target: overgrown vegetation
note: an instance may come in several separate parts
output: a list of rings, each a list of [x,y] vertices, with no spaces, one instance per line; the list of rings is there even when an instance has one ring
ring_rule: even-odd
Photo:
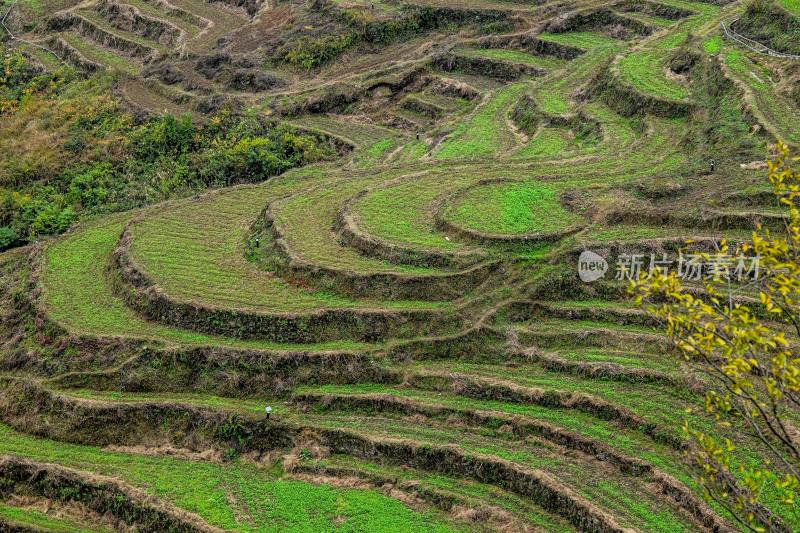
[[[89,214],[121,211],[207,188],[262,181],[292,168],[331,157],[336,153],[323,139],[271,121],[255,111],[244,115],[222,110],[205,123],[195,123],[189,115],[178,118],[168,114],[138,122],[121,108],[108,92],[109,81],[101,77],[79,80],[73,71],[64,69],[51,74],[40,73],[19,53],[7,52],[4,59],[4,74],[0,81],[0,138],[10,140],[3,151],[0,187],[0,250],[29,241],[37,236],[63,232],[79,219]],[[31,133],[24,139],[17,138],[17,132],[23,127]]]

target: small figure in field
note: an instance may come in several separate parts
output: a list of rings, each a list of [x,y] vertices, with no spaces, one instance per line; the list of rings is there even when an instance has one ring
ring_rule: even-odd
[[[257,236],[255,239],[255,244],[256,248],[260,248],[260,237]]]
[[[712,159],[710,161],[710,173],[714,173],[716,168],[715,161],[716,160]]]
[[[420,135],[418,131],[416,134],[416,140],[419,141],[420,137]]]
[[[267,405],[265,409],[266,414],[266,418],[269,419],[272,411],[272,407],[268,405]]]

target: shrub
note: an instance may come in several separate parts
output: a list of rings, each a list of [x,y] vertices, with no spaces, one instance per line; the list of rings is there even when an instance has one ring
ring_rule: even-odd
[[[15,245],[19,239],[19,237],[14,229],[8,226],[3,226],[5,227],[0,227],[0,251],[5,250]]]
[[[67,174],[68,188],[66,195],[66,201],[71,204],[83,208],[91,209],[101,206],[108,198],[115,179],[115,173],[111,164],[106,162],[96,164],[85,171],[71,175]]]
[[[202,153],[197,162],[199,173],[203,182],[209,185],[228,185],[232,183],[256,181],[276,173],[281,163],[271,149],[271,142],[264,138],[246,138],[233,144],[220,146]]]
[[[188,152],[191,148],[196,132],[190,115],[186,114],[179,119],[170,114],[165,114],[158,118],[150,121],[143,126],[134,130],[130,137],[130,145],[135,156],[144,160],[152,160],[160,157],[177,155]]]
[[[306,69],[312,69],[324,64],[338,56],[355,43],[358,39],[356,34],[348,32],[342,35],[331,35],[318,38],[303,38],[297,44],[284,54],[284,60],[291,65]]]
[[[35,211],[30,227],[31,235],[50,234],[57,234],[65,231],[77,220],[77,215],[72,206],[64,206],[59,202],[47,203],[42,201],[40,209]]]
[[[292,133],[281,128],[267,133],[267,135],[254,137],[249,136],[239,139],[215,139],[211,148],[201,153],[193,165],[198,171],[201,181],[207,185],[229,185],[234,183],[253,182],[261,181],[296,166],[321,159],[325,154],[312,137]]]
[[[5,51],[0,71],[0,114],[14,112],[34,94],[45,91],[59,88],[69,74],[69,70],[61,70],[51,74],[43,74],[33,67],[19,51]]]

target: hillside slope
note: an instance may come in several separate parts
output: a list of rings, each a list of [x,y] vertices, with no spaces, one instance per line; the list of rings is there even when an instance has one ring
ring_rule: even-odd
[[[0,128],[0,256],[0,524],[36,530],[281,531],[729,531],[743,528],[721,504],[706,501],[694,467],[687,459],[683,423],[714,433],[697,375],[679,360],[659,325],[631,303],[613,268],[625,253],[674,257],[688,239],[694,250],[707,250],[720,240],[746,241],[757,224],[779,229],[783,222],[760,164],[776,140],[800,146],[800,101],[795,93],[798,63],[758,54],[721,37],[720,22],[738,17],[744,34],[746,4],[687,0],[560,1],[542,2],[438,0],[390,1],[23,0],[8,12]],[[800,529],[800,512],[767,492],[762,497],[776,532]],[[577,279],[577,257],[589,248],[606,258],[612,270],[591,285]],[[762,443],[742,427],[734,455],[737,465],[757,464],[767,455]]]

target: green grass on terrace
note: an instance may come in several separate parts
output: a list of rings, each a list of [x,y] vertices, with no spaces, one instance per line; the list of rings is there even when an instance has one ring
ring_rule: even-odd
[[[568,62],[559,58],[551,56],[541,56],[515,50],[511,49],[493,48],[478,49],[474,48],[459,48],[455,51],[459,54],[471,57],[477,57],[502,60],[553,70],[563,68]]]
[[[416,370],[437,372],[446,374],[454,372],[507,381],[526,387],[583,392],[600,397],[614,404],[626,407],[648,420],[662,424],[664,428],[670,428],[677,435],[682,435],[683,423],[688,420],[692,428],[714,433],[714,424],[710,417],[704,415],[704,398],[685,390],[672,389],[662,385],[605,381],[544,370],[534,364],[513,365],[508,367],[495,364],[481,364],[453,361],[413,363],[410,367]],[[767,452],[761,444],[753,439],[744,427],[739,432],[735,432],[735,464],[758,464]],[[794,529],[800,526],[800,508],[779,503],[775,493],[765,494],[765,500],[770,507],[781,509],[781,514]],[[668,472],[674,471],[676,462],[659,460],[657,455],[647,454],[646,447],[636,453]],[[682,476],[676,476],[691,486],[696,485]],[[689,407],[693,408],[691,412],[684,410]],[[557,410],[560,414],[566,410]]]
[[[659,3],[669,6],[676,7],[696,13],[696,15],[692,15],[686,19],[682,20],[681,23],[685,23],[687,19],[695,18],[699,15],[708,18],[720,12],[720,6],[710,2],[690,0],[659,0]]]
[[[620,61],[619,65],[621,78],[638,90],[648,95],[671,101],[684,101],[689,95],[688,90],[683,84],[666,76],[666,54],[660,53],[654,50],[644,50],[629,54]]]
[[[771,73],[767,68],[758,64],[758,59],[749,57],[742,50],[725,45],[722,52],[725,64],[733,77],[748,88],[752,93],[756,111],[761,113],[767,123],[767,127],[783,140],[793,144],[800,144],[800,110],[796,104],[776,93],[774,83],[771,79]]]
[[[428,145],[422,140],[413,139],[404,145],[401,151],[396,156],[394,159],[394,163],[413,162],[418,161],[424,157],[428,152]]]
[[[361,255],[354,249],[340,245],[336,239],[332,238],[330,230],[344,201],[376,181],[374,177],[343,180],[320,187],[311,191],[305,190],[287,199],[273,204],[273,216],[286,233],[285,240],[292,251],[315,264],[339,270],[349,270],[361,273],[389,273],[394,272],[432,274],[442,271],[434,269],[393,264]]]
[[[43,298],[51,317],[72,331],[103,336],[121,336],[152,339],[170,344],[203,345],[219,345],[244,348],[267,349],[355,349],[367,347],[363,343],[337,342],[306,346],[280,344],[257,341],[245,341],[224,337],[212,336],[166,326],[142,319],[113,294],[107,276],[110,255],[115,246],[127,217],[118,215],[86,226],[47,248],[41,282],[44,288]]]
[[[119,403],[138,403],[147,402],[185,404],[219,410],[253,414],[262,414],[266,403],[276,404],[281,400],[264,398],[260,399],[236,399],[196,393],[145,393],[93,390],[88,389],[66,389],[55,391],[61,395],[70,397]],[[281,416],[280,408],[274,414]]]
[[[543,112],[556,115],[566,114],[573,107],[572,96],[579,87],[586,83],[611,60],[619,49],[620,42],[614,41],[615,46],[599,46],[585,53],[572,61],[563,73],[559,72],[548,77],[538,83],[533,93],[534,100]]]
[[[413,92],[406,95],[418,99],[418,100],[432,104],[452,113],[468,109],[472,106],[472,102],[468,99],[460,97],[444,95],[429,89],[426,89],[420,92]],[[539,58],[539,56],[531,56],[535,58]]]
[[[464,245],[446,239],[440,232],[434,231],[433,214],[428,207],[441,192],[441,175],[429,178],[422,177],[407,179],[395,184],[377,188],[353,204],[353,211],[357,214],[361,227],[370,235],[396,243],[404,243],[423,248],[432,248],[450,251],[465,249]],[[421,203],[427,202],[421,212],[416,209]]]
[[[686,125],[685,119],[666,119],[648,117],[650,132],[634,150],[630,151],[624,159],[614,157],[583,161],[541,160],[525,166],[504,166],[500,162],[474,169],[438,169],[422,176],[415,176],[374,190],[353,204],[353,212],[359,220],[361,228],[374,237],[394,243],[447,251],[465,250],[465,246],[445,238],[434,226],[432,209],[437,198],[483,179],[496,177],[522,179],[535,174],[567,182],[559,187],[586,187],[592,184],[605,187],[611,184],[679,169],[685,162],[685,155],[676,151],[666,156],[664,150]],[[626,133],[626,137],[634,134],[629,124],[623,120],[613,126]],[[604,108],[600,107],[595,110],[603,113]]]
[[[411,399],[425,403],[432,402],[460,409],[477,409],[505,412],[512,415],[530,416],[608,443],[630,455],[637,455],[677,477],[693,488],[695,484],[683,470],[683,463],[673,457],[674,453],[634,430],[619,428],[612,423],[598,420],[592,416],[578,411],[548,408],[540,406],[476,400],[439,392],[369,384],[353,385],[329,385],[318,387],[301,387],[298,391],[353,394],[368,393],[384,393]],[[281,417],[300,423],[327,426],[338,429],[349,428],[355,431],[426,441],[433,438],[435,442],[461,442],[462,438],[454,439],[447,437],[440,431],[428,428],[408,434],[408,424],[403,420],[399,424],[370,415],[367,419],[350,413],[337,417],[326,416],[321,418],[308,412],[299,416],[288,407],[280,411]],[[68,391],[67,395],[110,401],[130,401],[183,402],[200,405],[215,409],[230,409],[249,412],[259,412],[263,401],[225,399],[212,397],[207,399],[193,394],[147,394],[83,391]],[[498,455],[517,462],[531,461],[527,454],[504,447],[505,452],[491,444],[484,448],[477,442],[467,443],[465,450]],[[592,387],[591,393],[605,395],[606,384],[602,381],[590,380],[586,383],[597,383],[597,387]],[[632,390],[648,386],[631,385],[635,410],[645,405],[638,400],[638,393]],[[486,365],[458,364],[451,365],[453,371],[464,371],[468,367],[476,369]],[[491,365],[504,379],[515,380],[517,375],[503,373],[503,366]],[[532,376],[539,373],[526,368],[522,374]],[[623,513],[630,515],[629,505],[623,502]],[[2,433],[0,433],[0,454],[5,451],[2,447]],[[610,500],[625,499],[618,494]],[[741,450],[745,454],[750,453],[745,445]],[[575,380],[566,375],[565,383]],[[549,468],[549,461],[538,465]],[[619,384],[610,384],[617,389]],[[576,378],[582,382],[587,380]]]
[[[800,0],[778,0],[779,4],[786,10],[796,16],[800,18]]]
[[[536,132],[526,145],[514,154],[514,158],[519,158],[556,157],[565,153],[574,139],[566,128],[546,127]]]
[[[608,472],[594,464],[584,463],[582,459],[562,456],[560,450],[534,440],[519,444],[498,442],[496,435],[483,431],[465,431],[456,427],[441,427],[431,423],[409,425],[405,419],[382,414],[353,412],[331,412],[318,414],[314,411],[301,414],[281,411],[281,417],[318,427],[350,430],[362,434],[415,441],[422,444],[439,445],[456,442],[465,452],[493,455],[521,464],[565,476],[568,483],[582,485],[579,480],[589,483],[600,474],[604,480],[608,478]],[[524,414],[552,421],[560,425],[559,419],[572,414],[572,409],[566,415],[561,411],[538,407],[478,401],[467,405],[461,397],[395,388],[379,389],[372,385],[305,387],[299,391],[344,392],[383,392],[424,402],[432,400],[456,408],[479,408],[503,411],[507,405],[510,414]],[[662,520],[672,523],[675,519],[670,510],[665,513],[654,512],[653,501],[649,500],[646,506],[653,516],[625,502],[624,494],[641,491],[636,481],[613,476],[608,481],[614,489],[613,494],[589,490],[585,495],[619,511],[624,521],[657,531],[669,531],[659,526]],[[640,450],[647,441],[633,431],[611,431],[611,424],[597,421],[590,416],[576,413],[581,422],[576,422],[576,427],[594,427],[622,443],[631,438],[640,441],[635,444]],[[124,394],[121,401],[181,401],[181,395],[156,395]],[[85,397],[103,399],[114,394],[88,392]],[[679,521],[670,525],[682,529]],[[231,400],[230,403],[250,403]]]
[[[528,499],[490,485],[476,482],[468,479],[455,478],[435,473],[431,473],[419,470],[382,464],[380,465],[349,456],[333,455],[328,458],[310,462],[316,465],[322,465],[327,467],[353,469],[374,476],[378,476],[389,479],[413,482],[427,488],[448,494],[453,494],[466,499],[470,508],[485,505],[497,506],[543,531],[562,533],[577,531],[566,520],[551,514],[537,506]]]
[[[511,109],[529,85],[527,82],[517,82],[497,90],[489,99],[478,107],[473,115],[458,124],[453,132],[441,145],[435,155],[436,159],[452,159],[486,157],[496,157],[516,146],[516,138],[509,130],[508,115]]]
[[[656,28],[665,28],[677,23],[676,20],[650,15],[644,13],[630,12],[626,12],[622,14],[628,18]]]
[[[618,114],[606,106],[598,102],[590,102],[584,108],[585,112],[600,123],[603,136],[602,142],[597,146],[597,150],[606,154],[613,154],[617,153],[621,150],[629,148],[640,136],[635,127],[636,119],[624,117]]]
[[[153,457],[106,451],[96,447],[75,445],[30,437],[0,424],[0,454],[16,454],[33,460],[60,464],[67,467],[115,477],[198,515],[212,525],[228,530],[248,532],[263,531],[300,531],[331,532],[336,531],[405,532],[430,531],[443,532],[463,529],[448,522],[441,514],[432,511],[422,512],[413,511],[398,501],[371,490],[342,489],[279,478],[280,471],[262,469],[243,461],[221,464],[205,461],[194,461],[163,457]]]
[[[548,302],[545,302],[552,306],[564,308],[592,308],[615,309],[624,309],[630,307],[630,302],[623,300],[588,299],[584,300],[564,300]]]
[[[53,12],[71,7],[74,3],[69,0],[19,0],[16,4],[15,9],[22,11],[26,15],[31,14],[37,17],[44,15],[48,15]],[[15,0],[0,0],[0,9],[3,13],[0,16],[5,15],[7,9]],[[1,30],[0,35],[4,34],[4,30]]]
[[[661,226],[629,225],[616,225],[610,226],[602,224],[591,227],[577,237],[580,242],[633,241],[638,239],[693,238],[701,237],[726,238],[737,242],[751,237],[753,231],[743,230],[716,230]]]
[[[612,421],[603,421],[590,414],[571,409],[555,409],[543,406],[471,399],[448,392],[374,384],[343,385],[304,386],[297,389],[297,393],[310,392],[329,394],[389,394],[425,404],[443,405],[455,409],[493,411],[540,420],[606,443],[628,455],[640,457],[676,477],[694,489],[698,490],[678,453],[634,429],[617,427]],[[438,429],[434,419],[426,421],[431,427],[409,427],[406,419],[386,418],[375,412],[362,412],[320,413],[295,411],[291,403],[279,408],[277,414],[288,422],[340,429],[350,429],[357,432],[440,444],[444,442],[463,442],[465,450],[504,457],[512,461],[525,463],[533,460],[527,453],[507,447],[497,448],[492,441],[496,436],[481,437],[473,432],[455,434],[452,430]],[[676,411],[680,415],[686,396],[669,394],[669,389],[647,385],[629,384],[632,397],[630,402],[613,391],[625,391],[625,384],[567,376],[563,380],[537,381],[537,386],[571,389],[583,382],[586,391],[596,395],[615,395],[636,412],[643,408],[645,412],[656,411],[656,406],[649,410],[650,402],[642,399],[655,396],[654,407],[660,401],[680,404]],[[123,393],[74,390],[61,393],[71,396],[116,402],[148,401],[162,403],[186,403],[215,409],[232,410],[248,413],[260,412],[265,400],[245,400],[211,397],[207,398],[194,394],[169,394]],[[451,365],[453,371],[470,371],[465,369],[493,368],[493,375],[515,382],[514,368],[507,368],[500,365],[457,364]],[[547,469],[555,465],[553,456],[548,452],[550,456],[537,459],[537,467]],[[525,377],[542,374],[534,364],[521,370]],[[704,418],[691,414],[693,425],[703,427],[708,425]],[[754,457],[746,442],[740,448],[741,457]],[[411,367],[437,368],[443,364],[416,364]],[[586,349],[577,353],[592,353]],[[553,373],[545,372],[542,377]]]
[[[711,55],[715,55],[719,53],[722,49],[723,41],[721,36],[717,35],[712,37],[708,39],[703,42],[703,47],[706,52]]]
[[[536,181],[497,183],[474,188],[457,198],[445,215],[449,220],[467,229],[488,233],[508,234],[548,233],[565,230],[581,222],[581,217],[564,209],[560,202],[558,189],[549,184]]]
[[[526,145],[512,155],[514,159],[552,159],[588,155],[602,155],[606,156],[618,153],[622,150],[629,148],[640,136],[634,129],[632,119],[623,117],[599,102],[591,102],[582,106],[583,112],[600,123],[603,138],[598,142],[593,138],[586,141],[578,139],[566,128],[558,127],[545,127],[536,132]]]
[[[559,192],[581,188],[602,210],[625,182],[656,176],[683,176],[694,168],[677,140],[688,127],[686,119],[622,118],[597,102],[585,103],[572,97],[628,44],[593,31],[541,35],[542,39],[580,47],[588,52],[570,62],[501,49],[459,49],[459,53],[532,65],[553,71],[548,77],[491,88],[487,99],[444,109],[450,120],[426,139],[451,131],[433,154],[435,161],[400,169],[400,164],[423,159],[429,148],[421,141],[333,116],[311,117],[306,124],[346,137],[358,145],[352,161],[344,170],[333,165],[316,170],[289,173],[258,186],[231,189],[150,212],[134,229],[133,256],[171,297],[205,304],[267,312],[300,312],[329,308],[427,308],[429,303],[360,301],[287,283],[243,259],[244,239],[262,208],[277,198],[275,214],[286,228],[289,247],[313,263],[361,272],[436,272],[384,263],[339,246],[330,230],[340,203],[365,187],[378,186],[353,207],[360,226],[373,236],[396,244],[458,252],[469,249],[447,239],[433,227],[431,206],[444,195],[490,177],[523,181],[470,190],[445,211],[446,218],[473,230],[510,234],[547,232],[571,226],[582,219],[560,206]],[[239,460],[225,465],[131,455],[28,438],[0,425],[0,453],[11,452],[114,476],[198,514],[216,526],[230,530],[379,531],[449,530],[453,525],[437,513],[418,514],[374,491],[349,491],[281,479],[280,467],[259,469]],[[413,421],[397,413],[312,410],[302,413],[293,405],[283,404],[286,421],[412,440],[431,445],[453,444],[467,453],[489,454],[548,472],[619,519],[623,527],[645,531],[692,531],[688,518],[674,512],[643,478],[629,480],[605,466],[536,438],[522,440],[489,425],[462,427],[434,416]],[[143,320],[112,294],[107,275],[108,260],[127,215],[90,223],[46,247],[43,276],[44,300],[52,316],[75,332],[152,338],[165,343],[302,349],[370,348],[374,346],[343,342],[306,347],[242,341],[199,334]],[[693,32],[709,55],[716,56],[753,95],[754,114],[785,140],[800,142],[800,112],[776,91],[765,62],[728,45],[717,34],[718,5],[680,0],[662,1],[697,13],[680,22],[637,16],[668,28],[619,61],[621,78],[642,92],[665,100],[686,101],[689,89],[664,70],[668,57]],[[589,378],[545,369],[541,363],[479,364],[450,360],[388,364],[399,371],[467,374],[529,387],[587,393],[627,408],[679,435],[684,416],[703,431],[713,426],[701,415],[703,400],[680,387]],[[633,428],[622,428],[575,409],[476,400],[434,390],[433,380],[417,387],[374,385],[300,387],[300,391],[353,395],[380,392],[426,404],[490,411],[551,423],[594,439],[649,462],[680,479],[701,495],[680,455]],[[656,353],[638,354],[643,336],[633,336],[624,349],[574,348],[573,336],[594,327],[649,334],[650,328],[597,321],[541,318],[517,327],[568,333],[553,354],[571,361],[617,363],[630,368],[646,368],[679,374],[677,363]],[[524,146],[509,123],[509,110],[529,88],[541,110],[549,114],[584,113],[602,122],[603,141],[580,144],[567,128],[543,127]],[[77,390],[65,394],[118,402],[149,401],[184,402],[213,409],[260,413],[265,399],[237,400],[194,394],[128,394]],[[557,246],[596,241],[689,237],[711,232],[683,228],[600,224]],[[134,73],[138,66],[69,33],[94,61]],[[213,17],[222,7],[199,0],[170,0]],[[451,488],[469,484],[446,476],[419,473],[428,482]],[[223,16],[204,38],[209,42],[233,28]],[[719,105],[718,116],[733,116],[741,103],[735,96]],[[534,513],[535,524],[550,532],[560,525]],[[561,306],[619,306],[617,302],[562,302]],[[368,469],[368,462],[339,457],[335,460]],[[491,488],[469,486],[492,503]],[[744,442],[743,452],[752,462],[760,458]],[[715,231],[726,236],[749,236],[749,231]],[[740,128],[726,137],[722,138],[746,139]],[[799,0],[778,0],[799,11]],[[371,465],[377,474],[394,471],[381,465]],[[396,166],[363,172],[389,161]],[[0,505],[0,517],[17,510]],[[787,519],[793,529],[800,523],[796,516]]]
[[[381,162],[395,147],[396,149],[397,139],[385,138],[376,142],[370,146],[359,156],[357,156],[357,163],[359,167],[366,168],[370,168],[375,166]]]
[[[668,354],[648,354],[637,352],[623,352],[606,349],[589,348],[585,349],[563,350],[553,355],[574,362],[597,363],[615,363],[628,368],[656,370],[674,374],[679,366],[678,359]]]
[[[711,32],[716,32],[721,10],[720,6],[711,3],[680,0],[664,0],[664,4],[695,12],[696,14],[680,21],[677,27],[666,33],[656,34],[655,40],[650,42],[649,46],[663,50],[672,50],[677,48],[686,41],[690,33],[701,36],[706,36]]]
[[[63,40],[86,58],[112,70],[116,70],[130,74],[135,74],[139,72],[139,68],[136,64],[124,57],[118,55],[94,44],[86,40],[80,35],[70,32],[59,34]]]
[[[352,395],[375,394],[386,394],[401,398],[406,398],[425,405],[442,405],[449,408],[468,411],[473,410],[502,413],[507,415],[526,417],[562,428],[608,444],[614,448],[631,455],[646,454],[647,460],[666,460],[674,458],[676,454],[664,445],[654,441],[642,433],[632,429],[622,428],[610,421],[605,421],[584,412],[572,409],[556,409],[539,405],[475,399],[457,395],[447,392],[390,386],[378,384],[360,384],[356,385],[334,385],[306,386],[298,388],[297,393],[347,394]],[[678,463],[673,471],[683,471]]]
[[[612,403],[629,409],[648,420],[662,424],[677,436],[681,435],[682,422],[685,416],[684,409],[688,407],[698,408],[701,413],[704,399],[685,390],[673,389],[660,384],[636,383],[596,379],[560,372],[546,370],[535,364],[524,363],[511,366],[453,361],[415,363],[410,367],[417,371],[454,372],[511,382],[524,387],[549,389],[563,391],[582,392],[605,399]],[[674,406],[674,409],[665,410],[664,405]],[[705,425],[710,427],[711,421],[706,421]]]
[[[370,414],[358,418],[351,412],[341,412],[331,411],[318,418],[310,415],[316,426],[347,429],[356,432],[396,439],[412,440],[423,445],[438,446],[446,444],[460,448],[464,453],[494,456],[528,468],[533,468],[555,477],[602,509],[612,511],[616,519],[625,527],[630,527],[638,530],[660,532],[691,531],[685,519],[675,509],[665,505],[646,490],[643,479],[615,474],[604,464],[586,459],[578,455],[566,454],[559,448],[547,442],[536,439],[518,440],[510,436],[503,436],[494,431],[476,431],[451,425],[424,423],[409,424],[407,418],[390,413]]]
[[[619,324],[615,322],[598,321],[590,320],[572,320],[553,318],[537,318],[531,322],[531,329],[541,330],[545,332],[549,332],[558,330],[580,332],[587,329],[605,329],[624,332],[648,334],[657,334],[662,333],[657,329],[645,326],[626,324]]]
[[[597,225],[590,228],[587,232],[581,233],[580,240],[593,241],[597,241],[632,240],[637,239],[660,238],[680,236],[686,229],[666,228],[662,226],[647,226],[621,225],[615,226]]]
[[[51,71],[56,70],[64,65],[60,57],[56,56],[55,54],[35,46],[30,45],[26,43],[19,43],[18,41],[15,45],[18,49],[23,50],[40,63],[46,70]]]
[[[602,300],[597,298],[593,298],[588,300],[569,300],[545,301],[541,302],[551,307],[556,307],[564,309],[586,309],[590,308],[597,309],[630,309],[630,304],[631,302],[623,300]]]
[[[619,40],[598,32],[577,32],[549,33],[545,32],[537,35],[537,37],[543,40],[584,49],[588,50],[593,48],[609,46],[617,46],[621,44]]]
[[[45,533],[102,533],[111,532],[109,528],[81,523],[65,517],[54,516],[33,508],[26,508],[16,507],[0,501],[0,524],[4,522],[20,528],[29,528],[33,531]]]
[[[670,452],[634,431],[622,430],[581,412],[555,410],[539,406],[532,406],[490,401],[471,400],[449,394],[402,388],[365,384],[337,386],[301,387],[298,392],[314,392],[356,394],[375,392],[408,398],[423,403],[433,403],[457,409],[480,409],[488,411],[500,411],[516,416],[527,416],[545,421],[607,441],[614,441],[616,446],[656,454],[664,460]],[[344,413],[340,415],[319,417],[312,412],[298,416],[287,407],[287,412],[279,411],[282,418],[308,424],[321,424],[339,429],[349,427],[360,432],[368,430],[371,435],[377,432],[385,436],[410,439],[438,444],[445,442],[462,442],[464,438],[454,438],[442,431],[431,428],[410,428],[403,421],[383,420],[368,413],[366,420],[361,413]],[[260,412],[263,402],[214,398],[208,401],[196,395],[117,393],[86,391],[68,391],[68,395],[93,399],[120,401],[185,402],[220,409],[231,409]],[[491,454],[503,454],[497,449],[485,447],[489,441],[483,438],[466,446],[465,450]],[[418,480],[421,475],[426,479],[432,476],[439,477],[438,485],[452,488],[453,478],[420,472],[415,474]],[[529,462],[534,460],[519,452],[509,453],[507,459],[519,462]],[[378,470],[372,469],[375,474],[389,475],[396,469],[382,466]],[[551,465],[554,457],[545,457],[538,467]],[[364,463],[356,459],[344,457],[335,462]],[[553,517],[541,516],[537,514],[536,522]],[[677,468],[672,470],[679,476],[685,475]],[[475,483],[465,479],[459,482],[471,485]],[[374,427],[368,425],[367,420],[374,420]],[[494,493],[503,492],[493,488]]]
[[[324,171],[318,168],[289,173],[256,186],[239,187],[178,203],[149,215],[133,227],[132,255],[145,272],[171,297],[218,307],[224,307],[262,312],[298,312],[330,308],[378,308],[407,309],[431,308],[437,305],[424,302],[352,300],[332,293],[304,289],[293,286],[245,259],[244,244],[251,224],[255,221],[266,204],[284,194],[321,185],[322,181],[303,181],[309,176],[319,176]]]
[[[190,17],[186,16],[177,16],[164,9],[158,4],[154,2],[146,0],[125,0],[126,4],[134,6],[146,15],[158,19],[164,20],[176,26],[185,32],[190,37],[194,37],[200,32],[200,28],[196,25],[189,22]],[[183,12],[188,15],[188,12]]]
[[[330,114],[324,115],[305,115],[293,120],[292,123],[300,127],[315,129],[344,139],[354,144],[356,148],[365,151],[377,150],[376,146],[385,146],[388,140],[399,140],[402,136],[395,130],[376,125],[358,122],[348,117]]]

